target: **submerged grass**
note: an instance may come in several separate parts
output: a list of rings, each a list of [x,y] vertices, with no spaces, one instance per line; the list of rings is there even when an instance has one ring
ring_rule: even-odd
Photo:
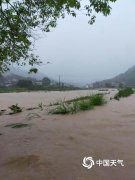
[[[37,109],[40,109],[37,107],[31,107],[26,109],[28,111],[29,111]]]
[[[37,113],[29,113],[26,117],[28,121],[31,120],[42,117]]]
[[[60,104],[55,108],[50,111],[51,114],[67,114],[72,113],[72,114],[77,112],[81,110],[89,110],[94,108],[94,106],[96,106],[103,105],[105,102],[103,95],[102,95],[96,94],[98,95],[88,96],[80,97],[78,98],[63,102]]]
[[[19,123],[11,123],[13,124],[9,124],[5,125],[5,127],[18,128],[22,128],[31,126],[29,124]]]

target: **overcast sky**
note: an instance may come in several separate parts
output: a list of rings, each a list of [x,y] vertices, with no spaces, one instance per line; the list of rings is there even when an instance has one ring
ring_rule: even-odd
[[[112,9],[111,15],[107,17],[101,16],[103,15],[98,15],[96,21],[94,25],[89,25],[87,17],[81,13],[75,18],[68,16],[63,20],[59,20],[56,28],[49,33],[47,33],[40,39],[36,42],[36,52],[44,62],[49,61],[52,63],[41,67],[41,72],[43,72],[50,77],[57,79],[59,75],[61,75],[61,79],[66,82],[89,83],[96,81],[110,78],[121,73],[125,71],[130,67],[135,64],[135,0],[118,0],[118,2],[113,4]]]

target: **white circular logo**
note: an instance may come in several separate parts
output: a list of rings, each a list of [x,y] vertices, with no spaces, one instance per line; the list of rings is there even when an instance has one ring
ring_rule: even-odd
[[[82,165],[88,169],[91,169],[94,164],[95,166],[95,163],[92,157],[84,157],[83,162],[83,164]]]

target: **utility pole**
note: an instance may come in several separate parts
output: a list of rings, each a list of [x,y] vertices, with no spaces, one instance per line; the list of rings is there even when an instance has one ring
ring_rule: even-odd
[[[60,88],[61,82],[61,78],[59,74],[59,90]]]

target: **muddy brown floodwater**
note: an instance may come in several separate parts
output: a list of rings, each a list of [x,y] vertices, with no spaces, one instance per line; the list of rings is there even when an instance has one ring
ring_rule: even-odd
[[[0,115],[0,180],[135,180],[135,95],[129,96],[131,97],[121,99],[120,101],[113,100],[109,100],[109,97],[113,96],[114,92],[113,91],[106,96],[109,101],[103,106],[97,107],[93,110],[80,112],[72,115],[49,115],[44,111],[37,110],[27,111],[14,115]],[[77,96],[89,94],[89,91],[71,91],[69,92],[26,93],[0,94],[0,103],[1,101],[0,109],[5,108],[14,103],[17,103],[27,107],[34,106],[41,102],[48,104],[53,101],[55,101],[60,98],[65,98],[69,99]],[[101,160],[123,160],[124,166],[119,165],[106,167],[102,165],[98,166],[95,162],[100,159]],[[90,170],[82,166],[84,156],[85,157],[93,157],[95,164]],[[10,123],[19,123],[17,122],[27,123],[31,126],[18,129],[14,129],[9,127],[3,127]]]

